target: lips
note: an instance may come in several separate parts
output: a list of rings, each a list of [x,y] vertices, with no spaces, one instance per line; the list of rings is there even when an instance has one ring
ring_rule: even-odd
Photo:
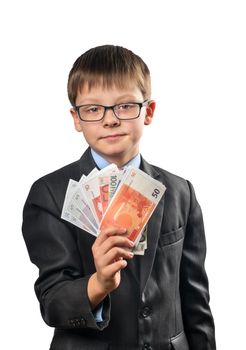
[[[107,139],[105,140],[109,139],[107,140],[113,139],[111,140],[119,138],[126,135],[127,134],[122,134],[124,133],[120,134],[111,134],[101,137],[101,139]]]

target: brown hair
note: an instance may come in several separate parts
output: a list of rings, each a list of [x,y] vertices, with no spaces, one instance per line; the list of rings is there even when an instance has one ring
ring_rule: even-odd
[[[150,73],[148,67],[140,57],[129,50],[120,46],[108,45],[93,48],[82,54],[75,62],[69,74],[68,81],[68,98],[74,107],[78,91],[81,91],[86,84],[90,90],[93,86],[101,85],[108,88],[114,86],[120,88],[124,88],[128,86],[131,81],[135,82],[142,93],[144,99],[150,98],[151,90]]]

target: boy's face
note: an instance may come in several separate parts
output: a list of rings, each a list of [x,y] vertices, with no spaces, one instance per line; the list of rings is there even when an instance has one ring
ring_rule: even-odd
[[[89,122],[81,121],[74,109],[70,109],[74,120],[75,129],[79,132],[83,132],[85,138],[90,147],[92,148],[111,163],[113,162],[119,166],[119,167],[125,164],[139,153],[139,144],[143,131],[144,125],[149,125],[151,122],[153,117],[155,106],[155,101],[150,101],[147,106],[141,107],[140,115],[137,119],[127,120],[118,120],[111,109],[107,110],[102,120],[95,122]],[[107,106],[111,106],[117,104],[131,102],[143,102],[144,100],[141,91],[133,84],[125,89],[120,89],[116,87],[108,88],[108,89],[101,86],[97,86],[90,89],[90,91],[86,86],[80,93],[79,91],[76,100],[76,105],[93,104],[97,104]]]

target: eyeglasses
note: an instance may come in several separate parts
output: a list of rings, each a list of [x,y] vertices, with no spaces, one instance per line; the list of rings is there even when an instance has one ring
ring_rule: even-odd
[[[104,118],[106,111],[112,109],[115,116],[120,120],[130,120],[138,118],[140,116],[140,112],[142,107],[147,105],[148,99],[140,103],[133,102],[117,104],[112,106],[105,106],[97,104],[89,104],[76,106],[74,107],[79,117],[82,121],[89,122],[96,122],[101,120]]]

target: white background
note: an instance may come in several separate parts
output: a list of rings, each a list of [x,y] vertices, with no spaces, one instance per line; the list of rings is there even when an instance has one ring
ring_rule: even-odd
[[[155,119],[152,125],[146,128],[141,147],[142,153],[147,160],[190,180],[194,185],[198,199],[203,209],[208,247],[206,265],[210,283],[211,305],[216,325],[218,350],[242,349],[245,329],[245,238],[245,139],[246,53],[245,49],[246,27],[244,1],[144,1],[72,1],[1,1],[0,9],[1,61],[0,68],[1,130],[1,281],[0,294],[1,345],[5,342],[4,349],[48,349],[53,331],[42,321],[33,288],[38,272],[35,266],[30,263],[21,233],[22,208],[32,182],[43,175],[79,158],[86,146],[81,134],[74,132],[66,91],[67,76],[72,64],[81,53],[93,46],[110,43],[125,46],[141,56],[148,65],[152,73],[153,97],[157,103]]]

